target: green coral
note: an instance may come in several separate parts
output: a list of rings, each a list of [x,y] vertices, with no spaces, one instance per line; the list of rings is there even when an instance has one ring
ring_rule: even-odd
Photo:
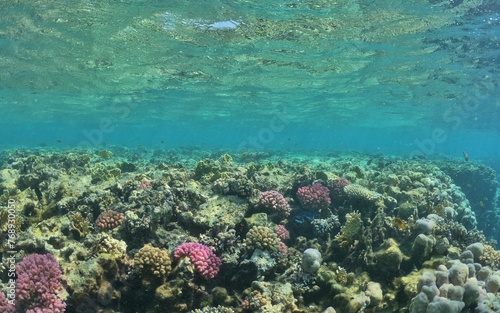
[[[208,181],[214,181],[221,178],[226,179],[230,177],[231,172],[234,172],[234,168],[232,166],[233,158],[228,154],[224,154],[217,160],[205,159],[200,161],[197,165],[194,172],[196,179],[202,179]]]
[[[117,167],[114,165],[106,165],[102,163],[97,163],[90,169],[90,173],[92,178],[92,183],[98,183],[96,182],[106,181],[111,179],[116,178],[121,175],[121,170]]]
[[[83,217],[81,213],[77,212],[71,216],[71,232],[72,232],[77,235],[78,238],[83,238],[87,236],[91,231],[92,230],[92,226],[89,220]]]
[[[7,209],[3,208],[0,208],[0,233],[4,233],[7,231],[8,223],[8,213]]]
[[[268,227],[262,226],[253,226],[248,232],[245,240],[245,244],[249,247],[256,249],[259,249],[271,251],[275,251],[279,248],[280,240],[274,230]]]
[[[361,238],[363,234],[363,222],[361,218],[361,214],[358,212],[346,213],[346,222],[341,228],[340,232],[336,236],[335,238],[339,243],[341,247],[347,247],[355,244],[357,240]]]

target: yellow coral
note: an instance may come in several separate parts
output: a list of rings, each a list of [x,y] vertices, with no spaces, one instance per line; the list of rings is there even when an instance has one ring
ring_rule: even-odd
[[[93,254],[108,254],[111,258],[116,259],[121,259],[126,257],[126,252],[127,246],[124,241],[115,239],[110,235],[106,233],[100,233],[94,242],[94,245],[92,249]]]
[[[165,278],[170,271],[171,267],[171,261],[169,255],[167,251],[159,248],[154,247],[150,244],[146,244],[140,249],[134,257],[134,263],[138,270],[144,275],[152,275],[158,278]]]
[[[483,249],[483,253],[480,257],[479,259],[480,259],[482,265],[487,265],[491,267],[495,270],[499,269],[500,267],[500,252],[499,250],[495,250],[491,245],[485,244]]]
[[[278,237],[276,233],[273,229],[263,226],[253,226],[248,232],[245,241],[245,243],[248,247],[265,250],[276,251],[279,247],[280,243],[280,239]]]
[[[345,268],[339,266],[335,272],[336,276],[336,280],[339,284],[344,285],[348,284],[347,283],[347,272]]]
[[[82,238],[86,236],[91,232],[92,226],[89,220],[84,218],[79,211],[71,216],[71,230],[76,232],[80,238]]]
[[[355,246],[356,241],[362,236],[363,232],[363,222],[361,219],[361,214],[358,212],[354,212],[346,214],[346,223],[342,226],[340,231],[335,238],[339,243],[341,247],[345,247],[350,246],[354,244]]]
[[[4,233],[7,231],[8,223],[8,213],[6,209],[0,208],[0,233]]]

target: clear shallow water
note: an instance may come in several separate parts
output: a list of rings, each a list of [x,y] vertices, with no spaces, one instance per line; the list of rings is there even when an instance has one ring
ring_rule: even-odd
[[[239,162],[276,162],[280,159],[328,170],[344,166],[338,175],[353,174],[356,161],[378,171],[401,161],[391,155],[433,158],[446,170],[474,168],[479,163],[487,164],[500,173],[500,109],[498,81],[499,60],[500,8],[496,1],[481,0],[445,1],[365,1],[359,0],[251,1],[202,1],[90,0],[48,1],[18,0],[0,2],[0,151],[13,169],[26,162],[25,170],[38,172],[41,159],[57,173],[63,164],[72,176],[70,180],[81,193],[80,201],[87,201],[88,190],[109,190],[108,179],[115,179],[116,166],[124,166],[122,181],[137,173],[141,184],[129,187],[142,192],[156,181],[166,185],[165,178],[179,176],[175,167],[185,163],[194,166],[204,157],[218,158],[228,152]],[[483,183],[480,176],[461,180],[482,231],[491,239],[498,239],[498,204]],[[53,182],[33,183],[31,197],[41,200],[59,187]],[[20,184],[24,179],[12,177],[9,170],[2,170],[2,183]],[[69,312],[81,304],[73,297],[68,297]],[[91,183],[89,175],[108,177],[100,184]],[[115,201],[121,205],[121,183],[117,181]],[[83,212],[94,222],[98,211]],[[123,293],[125,307],[135,301]],[[468,153],[471,163],[463,162],[463,151]],[[296,190],[288,190],[290,199],[296,196]],[[52,154],[56,147],[62,149],[62,154]],[[228,171],[231,175],[241,170],[235,168]],[[420,159],[408,162],[419,166]],[[28,148],[11,152],[10,148]],[[354,153],[367,152],[369,156]]]
[[[1,146],[6,146],[148,145],[168,147],[193,146],[239,149],[328,149],[407,154],[445,154],[460,157],[464,149],[475,159],[490,159],[499,154],[498,135],[500,110],[498,81],[499,7],[492,1],[415,1],[411,3],[388,1],[275,1],[269,4],[261,1],[213,1],[203,4],[191,1],[168,3],[161,1],[68,1],[64,2],[19,1],[1,3],[2,19],[0,26],[0,64]]]

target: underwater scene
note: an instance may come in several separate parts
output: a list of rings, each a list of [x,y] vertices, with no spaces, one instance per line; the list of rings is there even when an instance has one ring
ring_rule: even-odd
[[[0,313],[275,313],[481,313],[500,312],[500,87],[500,1],[490,0],[205,0],[0,0]]]

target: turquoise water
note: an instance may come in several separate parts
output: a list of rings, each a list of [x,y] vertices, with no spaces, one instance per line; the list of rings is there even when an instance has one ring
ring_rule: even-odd
[[[259,139],[247,149],[332,149],[405,154],[418,152],[426,155],[443,154],[460,157],[464,149],[475,159],[491,158],[499,154],[497,119],[500,115],[498,80],[499,11],[495,1],[415,1],[411,3],[388,1],[212,1],[205,3],[182,1],[167,4],[162,1],[27,1],[5,2],[1,4],[0,44],[1,72],[0,78],[1,142],[2,147],[47,145],[51,146],[104,145],[190,146],[234,148],[245,146],[251,136]]]
[[[500,170],[500,4],[493,0],[276,0],[165,1],[159,0],[0,0],[0,231],[0,312],[22,312],[47,305],[38,294],[29,301],[22,299],[7,275],[7,229],[15,228],[18,241],[12,265],[35,253],[54,254],[62,271],[62,286],[50,291],[67,304],[66,312],[187,312],[191,313],[250,312],[323,313],[336,312],[416,312],[411,305],[422,300],[429,313],[437,298],[418,297],[417,283],[424,271],[451,271],[451,262],[468,264],[470,269],[488,268],[500,278],[500,226],[500,194],[497,187]],[[175,256],[178,246],[185,242],[201,243],[222,259],[220,271],[208,279],[187,255]],[[500,312],[500,296],[484,278],[473,301],[459,298],[451,312]],[[316,257],[316,271],[304,266],[304,250],[316,247],[324,259]],[[368,285],[375,282],[384,293],[383,299],[371,297]],[[291,238],[278,238],[278,228],[287,226]],[[323,192],[307,198],[308,189],[315,185]],[[15,308],[6,306],[4,294],[17,301]],[[270,191],[275,198],[262,200],[260,195]],[[160,260],[148,256],[152,248]]]

